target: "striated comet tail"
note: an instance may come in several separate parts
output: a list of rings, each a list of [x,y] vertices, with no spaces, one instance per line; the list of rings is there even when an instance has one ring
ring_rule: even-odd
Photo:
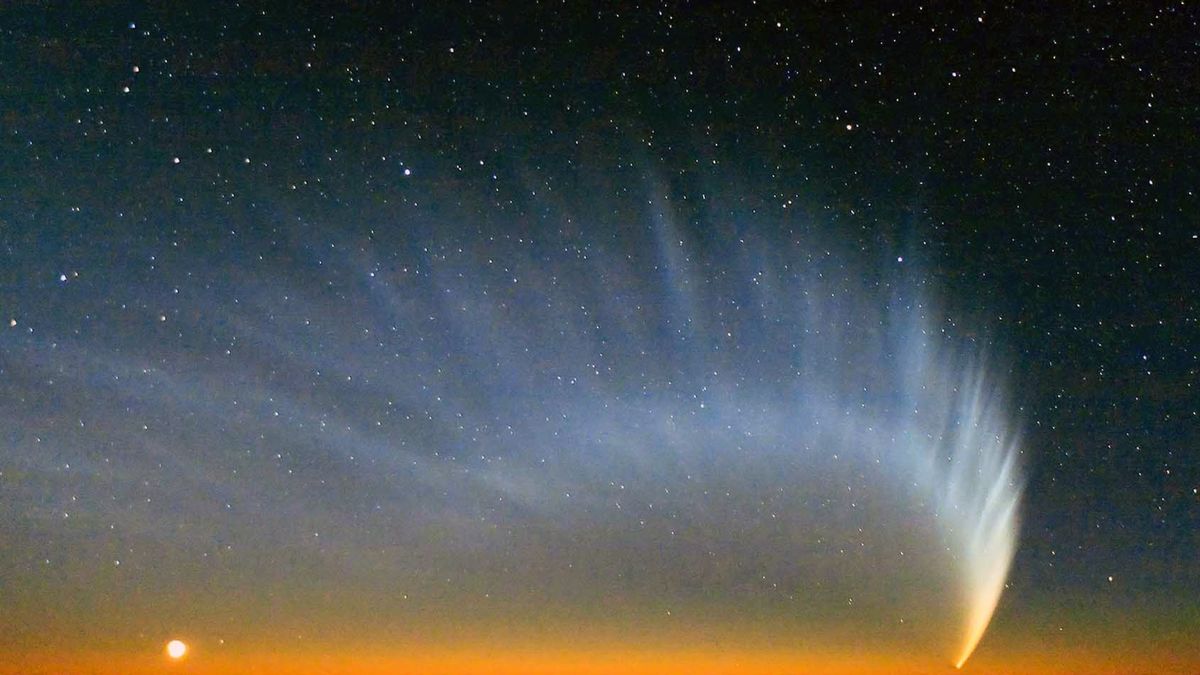
[[[935,501],[939,506],[939,521],[959,559],[962,588],[966,603],[961,645],[954,659],[955,667],[962,669],[985,633],[1003,590],[1016,547],[1021,486],[1018,463],[1018,443],[1012,432],[1006,406],[994,387],[987,384],[981,370],[969,383],[959,388],[960,396],[947,433],[934,456],[939,462],[928,476]]]

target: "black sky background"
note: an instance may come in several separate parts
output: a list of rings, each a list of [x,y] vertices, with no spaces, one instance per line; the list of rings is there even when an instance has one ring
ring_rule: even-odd
[[[679,206],[687,231],[703,243],[712,223],[776,212],[782,202],[839,233],[850,248],[893,250],[921,261],[963,325],[981,325],[1010,364],[1030,474],[1021,543],[1011,580],[1016,594],[1032,599],[1111,592],[1114,574],[1125,598],[1200,593],[1200,326],[1199,12],[1183,3],[909,6],[896,11],[846,4],[660,3],[641,7],[577,4],[186,3],[16,3],[0,9],[0,313],[20,307],[22,326],[61,322],[50,294],[62,273],[127,266],[126,283],[186,271],[172,247],[231,266],[255,266],[259,255],[322,227],[342,228],[349,237],[408,212],[476,215],[481,232],[559,227],[538,190],[564,203],[635,204],[657,189]],[[78,290],[98,309],[122,295],[97,274],[85,274]],[[718,190],[727,198],[719,208],[696,198]],[[132,268],[154,255],[161,263]]]

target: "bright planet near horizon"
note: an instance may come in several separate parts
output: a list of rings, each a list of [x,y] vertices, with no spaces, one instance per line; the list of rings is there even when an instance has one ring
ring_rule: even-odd
[[[1200,675],[1200,171],[1200,0],[916,3],[642,1],[0,2],[0,675]]]

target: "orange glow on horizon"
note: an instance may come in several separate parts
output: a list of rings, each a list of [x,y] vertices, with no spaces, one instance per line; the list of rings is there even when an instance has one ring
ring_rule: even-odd
[[[574,652],[564,651],[453,651],[444,649],[417,654],[373,653],[205,654],[204,658],[176,662],[171,671],[199,675],[232,675],[249,672],[267,675],[334,675],[341,673],[360,675],[393,675],[407,673],[434,675],[797,675],[808,673],[826,675],[927,675],[941,670],[930,662],[920,663],[900,657],[875,654],[802,654],[783,652],[632,650],[616,649]],[[162,672],[162,663],[150,654],[45,654],[7,660],[0,667],[0,675],[35,672],[88,672],[97,675],[149,675]],[[1096,675],[1117,675],[1128,672],[1132,663],[1085,652],[1050,656],[1028,654],[999,663],[977,657],[972,666],[962,671],[984,675],[1063,675],[1086,672]],[[1192,673],[1191,665],[1176,657],[1157,660],[1153,671],[1161,674]]]

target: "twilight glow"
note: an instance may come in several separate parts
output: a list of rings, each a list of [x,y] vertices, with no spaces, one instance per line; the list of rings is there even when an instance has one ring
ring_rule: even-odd
[[[931,675],[1197,675],[1200,671],[1200,490],[1197,376],[1200,336],[1197,128],[1200,12],[1184,3],[1100,3],[1085,13],[998,3],[911,3],[883,13],[870,3],[615,2],[224,3],[214,13],[190,3],[0,2],[0,621],[0,674],[259,675]]]

